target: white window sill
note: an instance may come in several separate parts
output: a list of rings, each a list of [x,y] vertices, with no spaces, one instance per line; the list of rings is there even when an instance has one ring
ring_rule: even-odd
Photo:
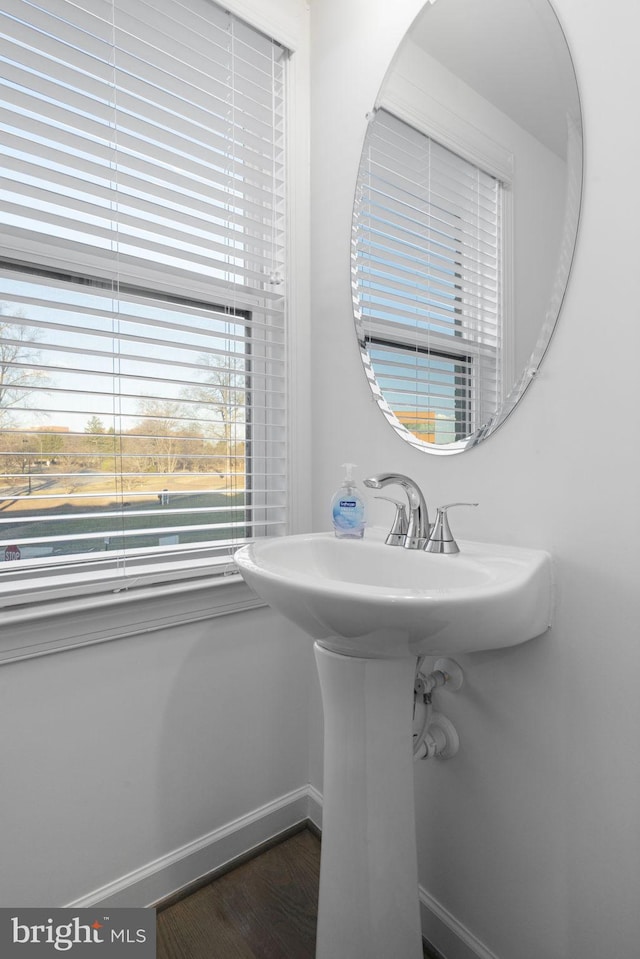
[[[265,606],[238,574],[218,575],[209,574],[198,578],[115,592],[107,592],[2,609],[2,625],[0,629],[0,664],[28,659],[68,649],[81,647],[201,621]]]

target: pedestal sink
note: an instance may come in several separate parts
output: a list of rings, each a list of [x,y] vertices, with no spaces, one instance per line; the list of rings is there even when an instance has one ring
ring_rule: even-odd
[[[243,576],[259,596],[313,637],[323,700],[325,727],[323,827],[316,959],[422,959],[415,825],[412,733],[413,687],[418,656],[449,655],[516,645],[544,633],[551,621],[551,561],[546,551],[461,541],[458,555],[437,555],[385,545],[383,530],[368,529],[364,540],[339,540],[331,532],[261,540],[238,551],[235,558]]]

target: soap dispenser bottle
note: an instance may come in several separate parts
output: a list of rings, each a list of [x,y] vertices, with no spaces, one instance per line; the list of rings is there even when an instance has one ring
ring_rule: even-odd
[[[359,492],[352,475],[354,464],[348,463],[342,465],[346,472],[342,485],[335,494],[331,503],[332,518],[335,534],[339,538],[361,539],[364,534],[365,522],[365,505],[362,497]]]

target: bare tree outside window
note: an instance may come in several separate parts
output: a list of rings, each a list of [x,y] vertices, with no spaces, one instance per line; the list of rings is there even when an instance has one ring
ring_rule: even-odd
[[[226,466],[223,472],[242,473],[245,469],[247,362],[246,357],[213,357],[206,355],[200,357],[201,364],[209,366],[204,381],[185,390],[184,398],[198,407],[198,421],[205,435],[216,442],[216,451]]]
[[[4,315],[6,308],[5,304],[0,304],[0,429],[15,428],[14,409],[27,407],[30,396],[46,384],[46,376],[34,369],[38,364],[40,331],[17,321],[25,316],[19,312],[10,317]]]
[[[7,304],[0,304],[0,432],[2,436],[2,460],[0,472],[10,476],[8,490],[31,494],[33,490],[32,474],[37,456],[44,456],[44,445],[30,429],[23,433],[21,427],[25,425],[18,413],[28,408],[31,396],[46,385],[48,377],[34,369],[39,363],[39,348],[40,330],[20,322],[27,317],[22,311],[15,311],[12,316],[6,315]]]

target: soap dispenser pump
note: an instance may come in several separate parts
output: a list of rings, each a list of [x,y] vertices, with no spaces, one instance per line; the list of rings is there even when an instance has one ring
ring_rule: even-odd
[[[363,538],[365,525],[365,505],[362,497],[353,478],[353,470],[356,464],[346,463],[342,465],[345,470],[345,476],[342,484],[333,497],[331,504],[332,518],[335,534],[339,538],[359,539]]]

